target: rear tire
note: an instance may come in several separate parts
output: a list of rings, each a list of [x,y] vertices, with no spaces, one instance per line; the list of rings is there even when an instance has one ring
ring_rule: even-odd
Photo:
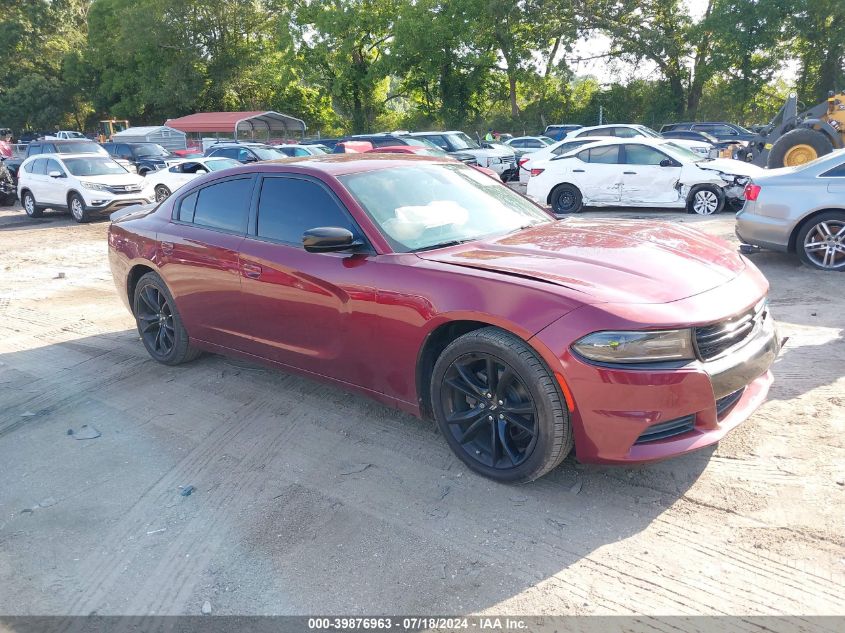
[[[722,211],[725,205],[725,195],[721,188],[711,185],[704,185],[693,188],[688,197],[687,204],[687,212],[702,215],[713,215]]]
[[[554,215],[564,215],[581,212],[583,209],[583,199],[582,194],[576,186],[567,183],[556,186],[549,199]]]
[[[830,211],[819,214],[808,221],[801,229],[798,234],[795,242],[797,254],[802,262],[817,269],[829,271],[845,271],[845,212],[839,211]]]
[[[176,365],[192,361],[200,355],[201,351],[191,346],[188,335],[169,289],[157,273],[151,272],[140,277],[134,291],[132,306],[139,334],[145,347],[152,358],[158,362],[168,365]]]
[[[78,223],[84,223],[89,221],[89,216],[85,208],[85,203],[81,196],[76,193],[72,193],[68,198],[68,205],[72,218]]]
[[[172,192],[164,185],[157,185],[155,188],[155,196],[156,202],[162,202],[170,196]]]
[[[573,447],[572,427],[564,398],[554,376],[543,361],[523,340],[496,327],[486,327],[465,334],[448,345],[437,360],[433,369],[430,394],[432,409],[441,432],[456,456],[475,472],[500,482],[519,483],[535,480],[559,465]]]
[[[23,195],[22,203],[24,210],[28,217],[33,218],[39,218],[43,216],[43,210],[38,206],[33,194],[29,191],[25,191]]]
[[[770,169],[803,164],[818,157],[828,154],[833,151],[833,146],[829,138],[821,132],[808,128],[797,128],[788,132],[775,141],[768,157],[767,165]]]

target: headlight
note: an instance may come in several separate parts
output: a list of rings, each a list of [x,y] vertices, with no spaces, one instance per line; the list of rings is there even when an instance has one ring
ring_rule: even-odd
[[[644,331],[601,331],[590,334],[578,340],[572,347],[580,355],[591,360],[609,363],[640,363],[682,360],[691,360],[695,358],[690,329],[682,330]]]
[[[490,157],[488,160],[488,165],[500,164],[502,162],[500,158],[496,157]]]
[[[83,187],[90,190],[99,191],[103,191],[105,192],[109,191],[108,186],[103,184],[88,182],[82,182]]]

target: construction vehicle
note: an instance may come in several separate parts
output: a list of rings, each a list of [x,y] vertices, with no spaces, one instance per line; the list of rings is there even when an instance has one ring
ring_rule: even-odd
[[[749,143],[746,153],[746,158],[758,166],[772,168],[801,165],[845,146],[845,92],[834,93],[830,92],[827,100],[803,112],[798,113],[798,101],[795,93],[791,93],[777,115]]]
[[[114,134],[128,129],[130,125],[128,120],[118,120],[113,119],[109,120],[99,120],[100,128],[99,138],[100,142],[111,141]]]

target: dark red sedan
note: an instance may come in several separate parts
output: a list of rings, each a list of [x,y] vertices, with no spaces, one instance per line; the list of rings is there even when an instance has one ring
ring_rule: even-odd
[[[119,293],[135,316],[144,345],[155,360],[172,365],[193,359],[203,350],[241,357],[332,382],[419,416],[434,417],[452,450],[471,468],[498,481],[531,481],[558,465],[574,445],[580,461],[614,463],[649,461],[680,454],[713,444],[750,415],[764,399],[772,380],[769,368],[780,349],[766,299],[768,283],[756,267],[722,242],[684,226],[637,221],[556,220],[540,208],[489,177],[455,162],[419,156],[330,155],[247,165],[194,179],[155,208],[144,208],[114,221],[109,230],[110,262]]]

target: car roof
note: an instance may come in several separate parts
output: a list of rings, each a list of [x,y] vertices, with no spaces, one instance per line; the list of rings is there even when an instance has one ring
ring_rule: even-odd
[[[76,158],[82,158],[89,159],[93,157],[104,159],[114,160],[109,155],[101,153],[58,153],[48,152],[46,153],[35,154],[25,159],[23,162],[29,162],[41,158],[49,158],[61,161]]]
[[[288,171],[290,167],[296,167],[298,171],[314,173],[319,173],[335,176],[406,166],[411,163],[435,163],[453,166],[461,164],[450,157],[444,157],[413,154],[399,154],[355,153],[353,154],[328,154],[312,156],[294,157],[270,160],[244,166],[244,171],[253,172],[263,172]]]
[[[417,132],[413,132],[408,135],[412,136],[434,135],[449,134],[454,134],[465,133],[460,130],[444,130],[442,131],[431,131]]]

